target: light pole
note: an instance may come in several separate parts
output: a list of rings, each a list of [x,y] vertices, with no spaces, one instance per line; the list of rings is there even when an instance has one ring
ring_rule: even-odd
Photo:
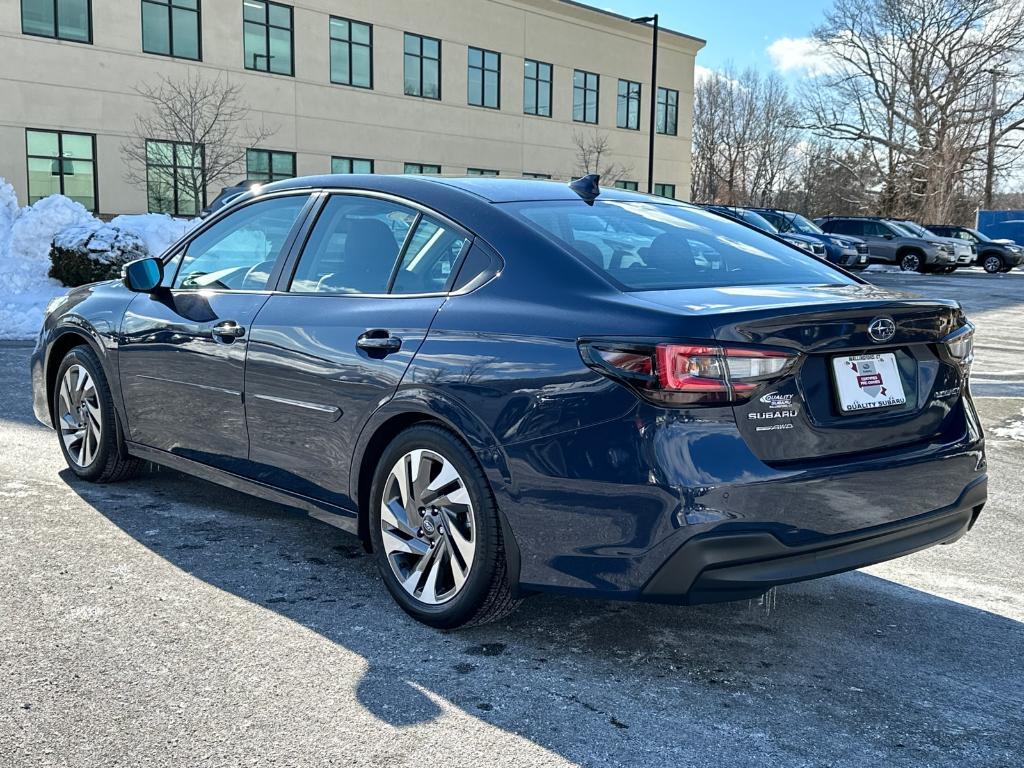
[[[997,68],[984,69],[983,72],[991,75],[990,109],[984,198],[984,208],[989,210],[992,206],[996,142],[997,106],[997,84],[998,78],[1007,74],[1005,70],[1001,70]]]
[[[656,124],[657,72],[658,38],[659,26],[659,16],[656,12],[653,16],[648,16],[631,19],[632,23],[643,24],[653,23],[652,62],[649,127],[648,173],[647,180],[647,193],[651,194],[653,190]]]

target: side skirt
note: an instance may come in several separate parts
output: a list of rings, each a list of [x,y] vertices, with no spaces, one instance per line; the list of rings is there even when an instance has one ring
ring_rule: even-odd
[[[358,516],[354,511],[287,491],[154,448],[131,442],[126,442],[128,453],[133,456],[248,494],[290,507],[301,509],[311,516],[354,535],[358,535]]]

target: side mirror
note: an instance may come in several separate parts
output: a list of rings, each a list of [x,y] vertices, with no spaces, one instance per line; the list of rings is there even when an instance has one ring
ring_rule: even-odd
[[[894,235],[891,233],[884,233],[883,238],[887,240],[891,240],[894,239]]]
[[[161,260],[153,257],[137,260],[126,264],[122,269],[122,279],[125,287],[134,292],[145,293],[151,293],[159,287],[163,278],[163,264]]]

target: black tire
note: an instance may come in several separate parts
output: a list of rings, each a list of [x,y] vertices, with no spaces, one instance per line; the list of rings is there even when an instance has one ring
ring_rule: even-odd
[[[83,345],[71,349],[60,362],[52,395],[54,414],[59,446],[70,469],[81,479],[97,483],[109,483],[124,480],[138,473],[144,463],[138,459],[128,456],[124,450],[123,437],[109,386],[97,355],[90,347]],[[62,404],[61,389],[66,375],[75,365],[85,370],[91,378],[95,394],[95,403],[99,412],[99,433],[87,461],[80,461],[67,444],[62,427]]]
[[[383,453],[376,469],[369,498],[368,525],[375,559],[386,587],[402,609],[418,621],[439,629],[451,629],[481,624],[497,620],[515,610],[520,601],[513,593],[496,502],[481,467],[467,447],[451,432],[438,425],[424,424],[411,427],[398,435]],[[411,451],[424,449],[441,456],[455,467],[468,493],[472,508],[476,550],[464,583],[452,598],[440,605],[423,602],[405,590],[393,569],[384,545],[381,520],[386,484],[395,465]]]
[[[994,274],[1003,271],[1003,264],[1002,260],[998,255],[990,254],[982,258],[982,266],[985,271],[990,274]]]
[[[899,260],[899,266],[902,271],[925,272],[926,268],[923,257],[919,252],[909,251],[900,255]]]

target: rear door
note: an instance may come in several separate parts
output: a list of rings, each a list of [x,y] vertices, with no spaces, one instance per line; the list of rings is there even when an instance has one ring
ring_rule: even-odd
[[[269,295],[269,286],[305,214],[310,198],[308,193],[280,195],[256,200],[209,224],[183,245],[165,268],[166,290],[134,297],[123,318],[118,354],[121,384],[126,411],[129,440],[237,472],[247,456],[248,446],[243,404],[243,373],[253,319]]]
[[[267,300],[253,326],[245,375],[246,415],[250,441],[251,472],[260,481],[344,507],[355,507],[349,493],[349,469],[352,446],[368,416],[394,393],[444,299],[456,267],[469,243],[469,236],[454,224],[403,201],[381,196],[340,193],[329,196],[296,263],[285,270],[276,293]]]

